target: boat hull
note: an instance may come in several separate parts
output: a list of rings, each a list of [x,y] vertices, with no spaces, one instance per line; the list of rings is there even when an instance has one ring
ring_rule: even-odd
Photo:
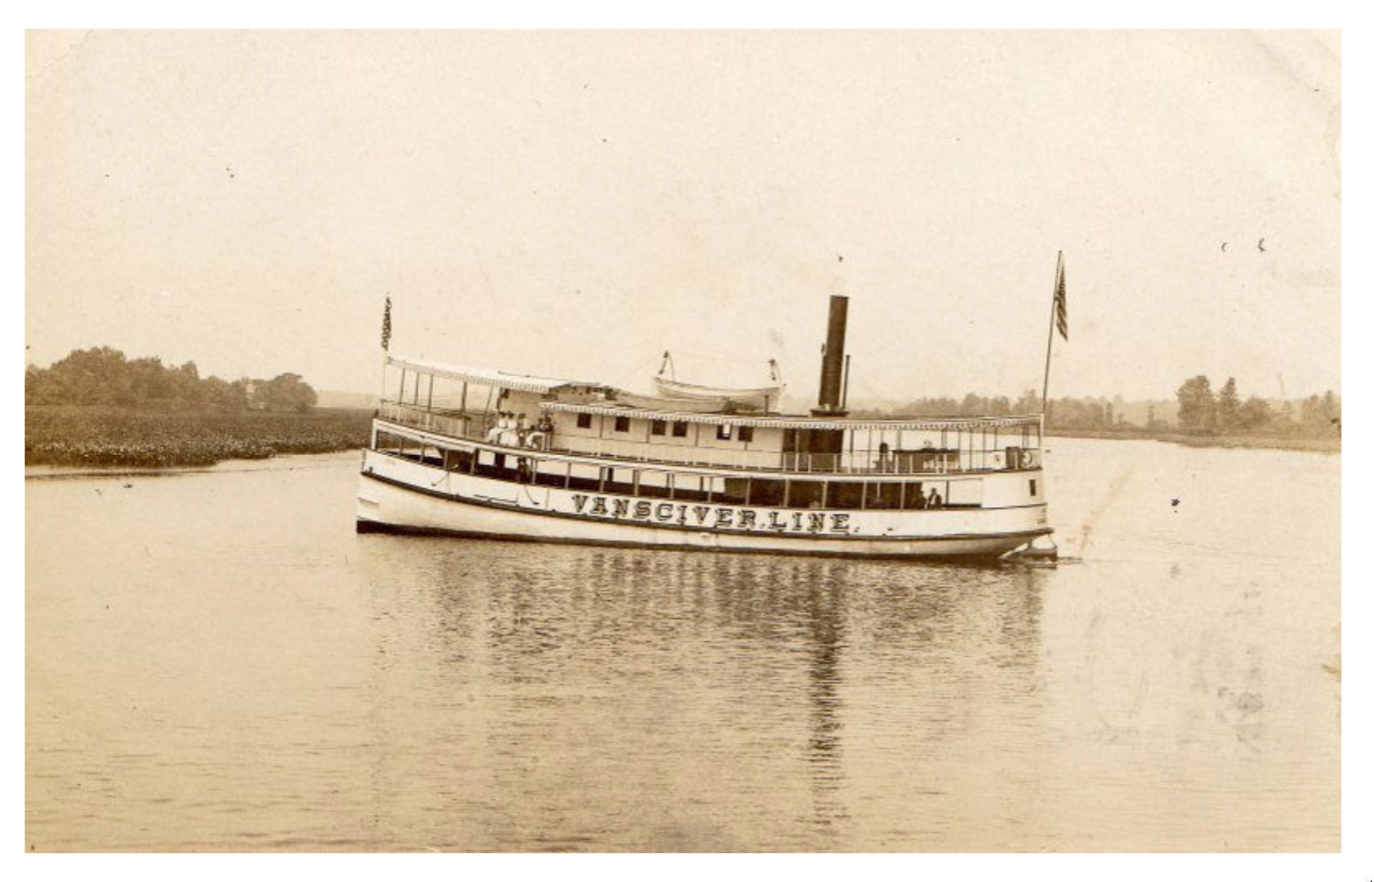
[[[1011,509],[892,512],[820,512],[626,498],[483,479],[366,451],[358,488],[357,528],[361,532],[401,532],[481,538],[694,550],[896,558],[994,558],[1048,532],[1044,504]]]

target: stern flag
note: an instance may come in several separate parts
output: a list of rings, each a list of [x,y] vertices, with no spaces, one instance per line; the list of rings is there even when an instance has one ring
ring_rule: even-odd
[[[381,333],[381,344],[384,351],[388,351],[392,328],[391,321],[391,301],[388,295],[385,302],[384,314]]]
[[[1067,298],[1066,293],[1065,270],[1061,259],[1055,290],[1055,320],[1058,331],[1064,339],[1068,341],[1067,324]]]

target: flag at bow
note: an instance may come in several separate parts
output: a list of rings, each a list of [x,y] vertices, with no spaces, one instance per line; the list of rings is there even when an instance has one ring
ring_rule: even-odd
[[[1062,337],[1067,341],[1068,337],[1067,328],[1067,298],[1066,291],[1065,270],[1061,251],[1059,262],[1054,294],[1055,312],[1055,324]]]
[[[389,350],[389,343],[391,336],[392,327],[391,320],[391,301],[388,295],[385,302],[384,313],[381,334],[381,344],[384,351]]]

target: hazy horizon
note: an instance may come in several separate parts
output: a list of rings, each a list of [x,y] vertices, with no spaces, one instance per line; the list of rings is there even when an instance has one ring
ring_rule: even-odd
[[[318,389],[367,393],[378,390],[382,300],[393,298],[393,353],[642,386],[665,348],[677,354],[680,377],[697,368],[754,382],[777,357],[793,397],[813,396],[830,293],[850,294],[851,400],[1008,393],[1040,386],[1056,251],[1066,252],[1070,341],[1057,341],[1050,395],[1167,399],[1188,376],[1235,377],[1243,393],[1292,399],[1340,388],[1340,35],[1297,32],[50,32],[26,34],[26,362],[47,365],[76,348],[105,345],[228,378],[298,372]]]

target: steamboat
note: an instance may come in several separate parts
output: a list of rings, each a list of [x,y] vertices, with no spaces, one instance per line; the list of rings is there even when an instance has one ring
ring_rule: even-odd
[[[653,395],[636,394],[597,382],[529,375],[384,355],[384,388],[395,382],[395,398],[382,397],[361,462],[356,529],[498,539],[703,550],[896,558],[996,558],[1049,535],[1043,459],[1043,414],[965,418],[852,419],[847,412],[848,360],[844,353],[848,299],[831,297],[817,405],[807,414],[779,414],[782,385],[772,362],[775,385],[745,389],[705,387],[658,375]],[[382,344],[386,350],[390,325],[389,303]]]

